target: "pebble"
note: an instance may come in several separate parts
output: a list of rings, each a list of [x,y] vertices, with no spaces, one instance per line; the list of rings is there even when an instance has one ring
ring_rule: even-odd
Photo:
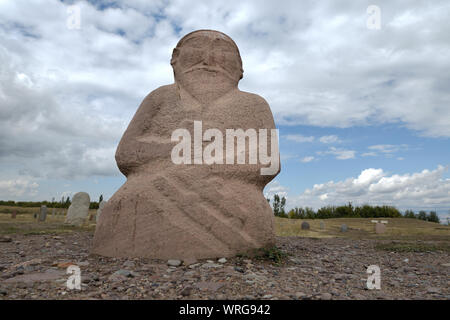
[[[223,264],[227,262],[227,259],[225,258],[220,258],[218,261],[218,262]]]
[[[179,260],[178,260],[172,259],[174,260],[168,260],[167,264],[170,266],[172,266],[177,267],[181,265],[181,261]]]
[[[428,287],[427,290],[428,293],[437,294],[441,293],[441,290],[439,288],[433,287]]]
[[[133,277],[133,273],[130,271],[125,269],[121,269],[117,271],[113,274],[122,276],[127,277]]]
[[[135,262],[130,260],[127,261],[123,263],[123,267],[132,268],[136,267],[135,266]]]
[[[212,262],[208,262],[204,264],[200,267],[205,268],[219,268],[223,267],[223,265],[214,263]]]
[[[332,296],[330,293],[322,293],[320,297],[321,300],[331,300]]]
[[[188,286],[186,287],[179,293],[183,296],[187,296],[191,295],[191,293],[193,289],[192,287]]]

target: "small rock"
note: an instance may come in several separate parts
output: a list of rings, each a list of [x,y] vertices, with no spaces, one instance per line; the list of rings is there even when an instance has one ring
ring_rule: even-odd
[[[222,258],[218,260],[218,262],[223,264],[227,262],[227,259],[226,258]]]
[[[330,293],[322,293],[320,297],[321,300],[331,300],[332,296]]]
[[[8,236],[1,236],[0,238],[0,242],[12,242],[12,238]]]
[[[245,272],[243,268],[241,267],[236,266],[235,268],[234,266],[234,270],[238,272],[243,273]]]
[[[200,267],[205,268],[220,268],[224,266],[220,264],[211,263],[209,262],[204,264]]]
[[[308,296],[303,292],[296,292],[295,295],[296,298],[299,299],[306,299]]]
[[[135,266],[135,262],[133,261],[127,260],[129,261],[124,262],[123,265],[125,267],[130,268],[134,268]]]
[[[428,287],[427,289],[427,293],[436,294],[437,294],[441,293],[441,290],[439,288],[433,287]]]
[[[193,289],[192,287],[188,286],[186,287],[179,293],[183,296],[187,296],[191,295],[191,293]]]
[[[274,296],[270,294],[266,295],[265,296],[264,294],[263,299],[270,299]]]
[[[168,260],[167,264],[170,266],[172,266],[177,267],[181,265],[181,261],[180,260],[170,259],[172,260]]]
[[[121,269],[117,271],[114,274],[114,275],[118,275],[126,277],[133,277],[133,273],[130,271],[125,269]]]
[[[59,268],[65,269],[72,265],[76,265],[76,263],[70,262],[61,262],[63,263],[58,263],[57,266]]]
[[[208,282],[202,281],[204,282],[199,282],[195,284],[196,287],[201,290],[207,290],[213,292],[215,292],[222,287],[223,287],[224,284],[219,282]]]

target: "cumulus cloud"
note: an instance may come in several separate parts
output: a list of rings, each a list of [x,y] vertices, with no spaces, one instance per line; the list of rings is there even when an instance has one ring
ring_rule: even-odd
[[[294,206],[310,206],[316,208],[328,205],[339,205],[344,204],[350,201],[355,205],[369,204],[374,205],[391,205],[401,208],[414,208],[426,206],[433,208],[442,206],[444,207],[450,203],[450,180],[443,177],[444,173],[448,171],[448,167],[438,166],[435,170],[431,170],[426,169],[420,172],[401,174],[390,174],[382,169],[377,169],[371,168],[363,170],[358,177],[352,177],[338,182],[330,181],[320,184],[316,184],[311,188],[306,190],[298,196],[294,197],[290,197],[289,205]]]
[[[319,138],[319,141],[322,143],[328,144],[332,143],[336,143],[340,141],[338,137],[339,136],[333,135],[329,135],[327,136],[323,136]]]
[[[285,197],[288,198],[288,193],[289,189],[287,187],[283,186],[277,181],[271,181],[266,187],[264,191],[264,196],[272,200],[274,195],[277,194],[281,197]]]
[[[0,180],[0,198],[5,199],[14,199],[18,196],[34,196],[37,192],[39,185],[38,183],[34,181],[29,177],[21,177],[17,179],[7,180]]]
[[[289,134],[283,136],[286,140],[295,142],[300,143],[313,142],[317,141],[321,143],[328,144],[335,143],[339,143],[340,141],[339,137],[335,135],[332,135],[322,136],[318,138],[314,136],[306,136],[299,134]]]
[[[305,156],[307,157],[302,157],[304,158],[300,159],[301,162],[306,163],[313,161],[315,158],[314,156]]]
[[[307,142],[313,142],[315,138],[314,136],[305,136],[298,134],[292,134],[284,136],[287,140],[300,143]]]
[[[450,137],[450,79],[448,75],[450,44],[447,40],[450,29],[448,14],[450,4],[444,0],[430,2],[412,1],[406,4],[384,0],[378,1],[382,16],[382,27],[378,31],[366,29],[367,5],[350,1],[324,4],[313,1],[269,1],[261,5],[261,1],[197,1],[194,5],[188,0],[75,1],[2,0],[0,8],[0,178],[12,172],[22,176],[71,178],[98,175],[119,175],[113,156],[117,143],[138,106],[147,93],[174,80],[169,62],[172,50],[181,36],[193,30],[208,28],[220,30],[230,35],[240,47],[245,72],[239,88],[264,96],[271,106],[277,125],[308,125],[326,127],[343,127],[396,123],[431,137]],[[80,7],[81,29],[67,29],[68,6],[74,3]],[[306,142],[339,143],[338,136],[313,137],[291,135],[289,141]],[[356,151],[334,148],[324,152],[342,160],[355,158]],[[384,152],[370,149],[366,154]]]
[[[326,151],[318,151],[317,154],[320,155],[325,155],[329,154],[334,155],[336,159],[341,160],[346,160],[355,158],[356,151],[354,150],[348,150],[340,148],[332,147],[331,147]]]

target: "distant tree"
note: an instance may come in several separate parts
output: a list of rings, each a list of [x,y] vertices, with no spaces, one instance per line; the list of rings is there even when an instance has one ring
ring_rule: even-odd
[[[411,210],[406,210],[404,214],[404,217],[407,218],[416,218],[416,217],[413,211]]]
[[[427,217],[427,221],[438,223],[440,223],[440,220],[436,212],[434,211],[430,211],[429,215]]]
[[[284,217],[286,216],[285,210],[286,198],[284,196],[281,198],[280,207],[280,215]]]
[[[277,194],[275,194],[273,199],[273,203],[272,203],[274,215],[278,217],[288,217],[288,216],[285,212],[286,197],[279,198],[281,197]]]
[[[280,208],[280,197],[276,193],[273,197],[273,201],[272,205],[273,207],[273,211],[275,216],[279,216]]]
[[[419,210],[419,213],[417,217],[418,219],[426,221],[427,219],[427,213],[425,211],[421,210],[420,212]]]
[[[70,196],[67,196],[66,201],[65,199],[64,207],[67,208],[69,207],[71,203]]]

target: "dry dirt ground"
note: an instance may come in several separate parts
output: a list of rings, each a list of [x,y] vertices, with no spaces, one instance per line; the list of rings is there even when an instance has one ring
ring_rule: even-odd
[[[62,219],[49,217],[46,223],[33,222],[31,217],[19,216],[13,222],[4,214],[0,224],[0,299],[342,299],[450,299],[450,245],[448,227],[436,238],[410,241],[408,237],[395,240],[372,236],[360,237],[362,228],[350,225],[349,236],[338,235],[332,227],[333,222],[326,222],[331,231],[320,238],[307,233],[319,232],[314,223],[304,236],[290,221],[277,221],[277,232],[297,230],[298,236],[278,236],[276,248],[259,252],[259,256],[243,256],[230,258],[225,261],[185,261],[179,266],[169,266],[168,262],[149,259],[115,259],[90,255],[94,226],[79,228],[63,227]],[[81,272],[81,290],[68,290],[66,283],[70,275],[65,272],[70,264],[78,265]],[[381,289],[367,290],[367,268],[371,265],[379,266],[381,274]],[[289,224],[288,228],[281,228],[283,223]]]

